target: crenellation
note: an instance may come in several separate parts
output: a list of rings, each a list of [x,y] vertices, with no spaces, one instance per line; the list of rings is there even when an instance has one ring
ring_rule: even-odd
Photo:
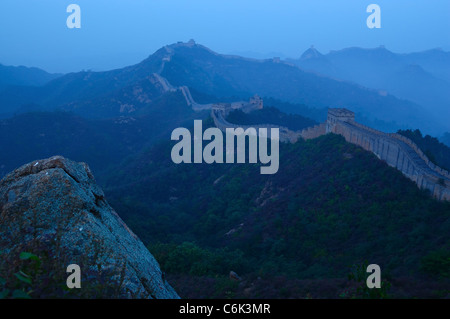
[[[450,174],[445,170],[433,164],[418,146],[409,139],[401,135],[394,133],[385,133],[363,125],[354,121],[354,113],[345,109],[329,109],[326,126],[326,132],[331,133],[340,134],[349,142],[361,146],[363,149],[371,151],[389,165],[398,169],[407,177],[416,183],[418,187],[430,190],[434,197],[440,200],[450,200]]]
[[[450,178],[450,173],[447,171],[437,166],[428,159],[428,158],[418,146],[412,141],[406,137],[396,133],[390,133],[389,136],[395,139],[401,140],[403,142],[410,146],[429,167],[434,170],[439,174],[444,176],[448,178]]]

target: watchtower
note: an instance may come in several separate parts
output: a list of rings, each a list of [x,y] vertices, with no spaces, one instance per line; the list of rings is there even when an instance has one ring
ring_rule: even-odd
[[[332,132],[333,132],[334,126],[339,122],[354,122],[355,120],[355,116],[354,112],[351,111],[344,108],[329,108],[328,111],[326,130],[327,133]]]

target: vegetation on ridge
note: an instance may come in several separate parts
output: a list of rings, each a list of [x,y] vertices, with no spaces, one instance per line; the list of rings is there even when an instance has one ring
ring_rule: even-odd
[[[257,164],[228,165],[224,164],[176,165],[170,162],[170,144],[162,143],[149,150],[120,170],[111,174],[106,192],[111,203],[135,232],[139,235],[159,261],[175,289],[184,297],[291,297],[339,297],[349,282],[346,278],[350,268],[367,260],[381,266],[383,277],[389,280],[392,286],[390,295],[396,297],[440,297],[448,295],[449,280],[440,269],[446,267],[450,244],[450,203],[438,202],[395,169],[378,160],[374,155],[346,142],[341,136],[330,134],[314,140],[280,145],[280,168],[277,174],[270,176],[260,175]],[[239,284],[224,285],[230,270],[236,271],[243,279]]]

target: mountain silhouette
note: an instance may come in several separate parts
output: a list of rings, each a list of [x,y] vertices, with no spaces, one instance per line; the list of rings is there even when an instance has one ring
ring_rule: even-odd
[[[448,106],[450,102],[450,81],[448,75],[450,60],[450,53],[438,49],[408,54],[396,54],[381,46],[373,49],[366,49],[355,47],[331,52],[324,55],[316,50],[309,49],[304,52],[299,59],[293,59],[287,60],[303,69],[319,73],[333,78],[340,79],[366,87],[387,92],[384,94],[391,94],[399,98],[406,99],[421,105],[428,113],[433,115],[437,122],[447,129],[448,125],[444,118],[450,117],[450,112]]]
[[[441,130],[435,120],[419,105],[376,90],[367,89],[359,85],[322,76],[301,70],[293,65],[275,60],[257,60],[219,54],[203,46],[191,41],[187,43],[177,43],[163,47],[140,63],[125,68],[104,72],[83,72],[67,74],[52,81],[40,88],[14,87],[0,94],[0,113],[12,114],[31,103],[37,105],[34,109],[47,110],[61,109],[71,111],[86,117],[106,118],[116,116],[123,111],[123,105],[128,109],[141,109],[167,92],[157,80],[158,76],[165,78],[172,87],[186,86],[204,94],[214,96],[219,99],[232,97],[247,98],[255,94],[291,103],[302,103],[314,108],[342,106],[352,109],[362,118],[392,123],[389,128],[393,130],[402,127],[418,127],[424,131]],[[102,109],[101,103],[111,110]],[[143,92],[134,95],[130,92]]]

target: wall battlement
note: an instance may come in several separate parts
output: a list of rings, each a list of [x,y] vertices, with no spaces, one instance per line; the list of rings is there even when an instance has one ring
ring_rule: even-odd
[[[433,196],[439,200],[450,200],[450,173],[432,163],[420,149],[417,145],[407,138],[398,134],[392,133],[385,133],[363,125],[358,123],[352,118],[351,113],[330,109],[326,123],[327,133],[333,133],[341,135],[349,142],[360,146],[364,149],[372,152],[379,158],[384,161],[389,165],[398,169],[407,177],[412,180],[421,188],[430,190]],[[340,117],[335,114],[341,115]]]
[[[255,110],[262,109],[263,109],[263,100],[257,95],[252,96],[249,101],[241,101],[229,103],[218,103],[212,104],[212,109],[214,110],[218,110],[220,111],[226,116],[231,112],[234,110],[238,110],[238,109],[244,112],[244,113],[248,113]]]

